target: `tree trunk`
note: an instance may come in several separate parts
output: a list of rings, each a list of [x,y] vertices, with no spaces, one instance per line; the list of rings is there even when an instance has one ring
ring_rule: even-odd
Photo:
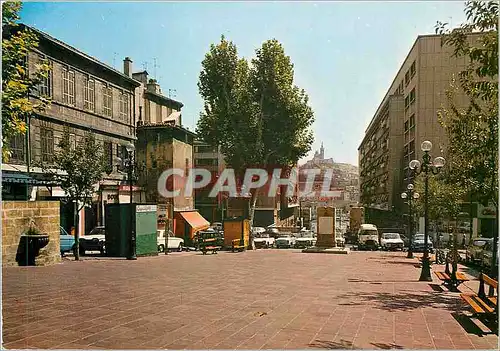
[[[249,221],[250,225],[249,242],[249,246],[253,251],[254,246],[253,237],[253,230],[252,232],[256,204],[260,188],[257,188],[252,194],[250,201]]]
[[[493,249],[491,266],[491,270],[490,274],[492,278],[497,276],[498,274],[498,267],[496,264],[497,257],[498,237],[498,204],[495,204],[495,218],[494,222],[493,243]],[[491,289],[493,287],[490,287],[490,291]]]
[[[75,246],[76,248],[74,252],[75,260],[79,261],[80,257],[80,253],[79,236],[79,211],[78,200],[75,200],[74,205],[74,218],[75,238]]]

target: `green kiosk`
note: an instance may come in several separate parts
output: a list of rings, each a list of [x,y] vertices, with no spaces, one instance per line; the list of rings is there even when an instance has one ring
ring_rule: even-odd
[[[157,242],[157,206],[146,204],[106,204],[105,209],[106,245],[106,256],[111,257],[123,257],[135,259],[136,256],[145,256],[158,255]]]

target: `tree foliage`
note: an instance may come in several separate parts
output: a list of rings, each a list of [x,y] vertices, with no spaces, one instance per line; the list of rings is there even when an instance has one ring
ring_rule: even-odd
[[[452,183],[445,181],[448,177],[444,175],[429,176],[428,183],[428,209],[429,221],[438,222],[449,220],[456,220],[461,210],[461,205],[463,197],[466,194],[462,188],[458,188]],[[422,173],[415,178],[415,192],[419,193],[420,196],[418,200],[414,200],[416,214],[421,217],[424,217],[425,186],[425,175]]]
[[[55,181],[67,193],[67,200],[75,203],[75,223],[79,223],[79,218],[78,214],[83,207],[92,203],[92,198],[95,191],[94,187],[102,178],[104,173],[107,169],[105,155],[101,144],[96,142],[94,133],[88,131],[80,141],[76,145],[72,145],[69,128],[65,128],[62,139],[59,143],[59,149],[54,153],[52,163],[41,163],[42,171]],[[75,224],[75,240],[77,247],[75,253],[75,258],[79,260],[79,226]]]
[[[468,1],[465,5],[465,10],[467,22],[452,30],[448,28],[446,23],[437,22],[436,32],[442,35],[442,45],[453,47],[453,56],[466,58],[467,66],[459,75],[457,81],[453,81],[447,93],[447,106],[439,112],[440,121],[447,132],[449,141],[448,156],[449,180],[456,184],[456,188],[461,187],[473,192],[484,205],[491,201],[497,208],[498,186],[498,1],[483,2],[475,1]],[[460,92],[468,97],[469,102],[467,108],[459,108],[456,102],[457,96]]]
[[[263,43],[262,47],[256,50],[256,57],[249,62],[243,58],[239,58],[236,45],[222,36],[219,44],[212,44],[203,61],[198,85],[200,93],[204,101],[204,108],[197,125],[197,132],[205,141],[214,146],[219,145],[228,165],[235,169],[235,173],[241,176],[246,168],[258,166],[263,167],[269,165],[294,166],[298,160],[310,151],[314,136],[310,128],[314,120],[314,115],[305,92],[294,84],[294,71],[290,57],[286,55],[283,46],[276,40],[269,40]],[[252,214],[258,192],[253,192]]]
[[[24,135],[27,129],[26,120],[35,112],[44,110],[50,102],[49,98],[41,96],[36,100],[30,100],[29,94],[35,92],[38,84],[49,74],[50,67],[46,61],[41,61],[35,65],[36,69],[34,72],[29,72],[27,64],[28,58],[28,52],[38,46],[38,40],[36,34],[26,28],[22,30],[17,23],[22,2],[9,2],[2,3],[2,30],[3,34],[2,43],[2,159],[6,162],[10,156],[9,145],[11,138],[19,134]]]

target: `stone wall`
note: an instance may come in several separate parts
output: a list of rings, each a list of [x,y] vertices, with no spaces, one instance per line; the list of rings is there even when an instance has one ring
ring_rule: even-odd
[[[2,266],[17,266],[16,255],[19,244],[21,234],[29,228],[30,220],[34,221],[36,226],[41,232],[49,235],[49,244],[44,248],[40,250],[40,254],[36,259],[36,265],[48,265],[57,263],[61,261],[60,250],[60,231],[59,227],[60,219],[60,206],[59,201],[4,201],[2,204]]]

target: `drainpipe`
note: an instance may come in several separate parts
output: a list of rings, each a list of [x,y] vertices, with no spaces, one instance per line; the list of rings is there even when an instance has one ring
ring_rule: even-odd
[[[30,133],[31,129],[30,125],[31,121],[31,116],[28,114],[26,117],[26,121],[27,129],[26,133],[25,140],[26,158],[27,172],[28,177],[30,177],[31,156],[30,149]],[[26,184],[26,195],[28,202],[30,199],[30,189],[29,184],[30,183]]]

